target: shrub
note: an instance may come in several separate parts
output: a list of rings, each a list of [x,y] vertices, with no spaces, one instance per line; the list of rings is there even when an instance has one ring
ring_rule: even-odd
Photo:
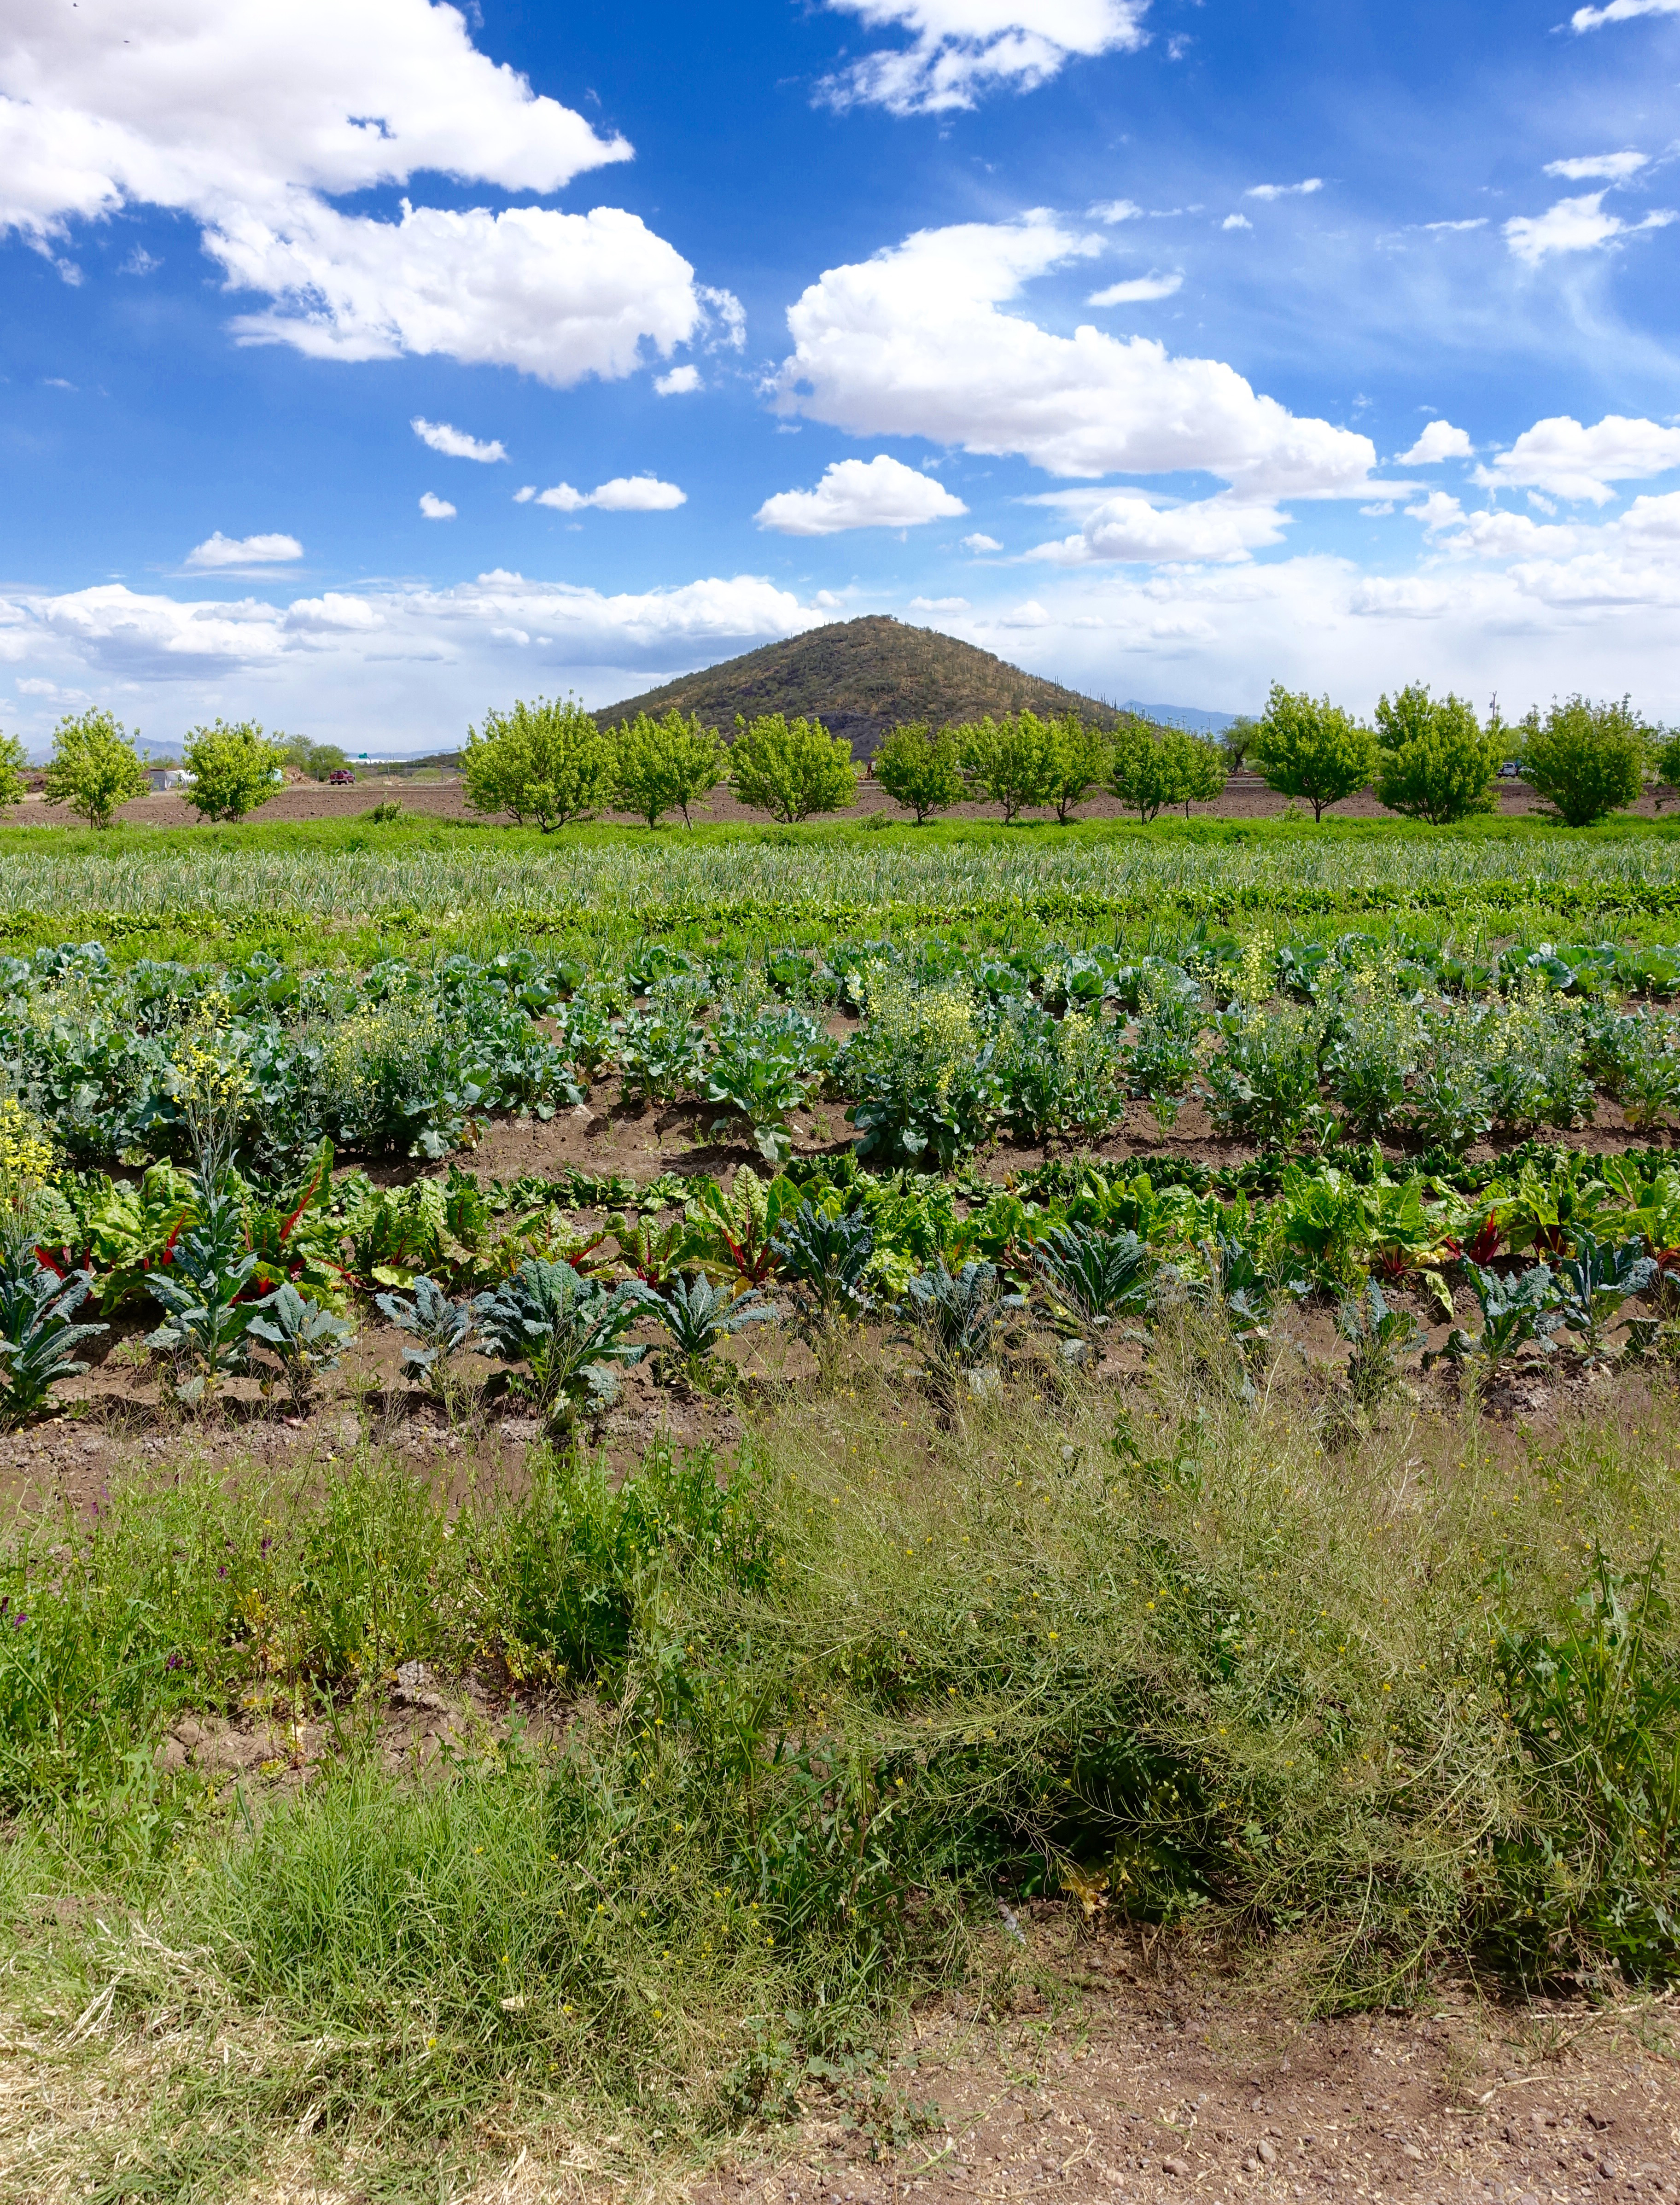
[[[1106,731],[1084,722],[1072,712],[1052,723],[1054,750],[1048,797],[1055,805],[1059,821],[1063,824],[1091,789],[1107,782],[1113,741]]]
[[[1377,765],[1374,735],[1326,698],[1315,700],[1305,692],[1293,693],[1273,683],[1265,714],[1250,746],[1256,765],[1267,785],[1279,793],[1311,803],[1316,822],[1327,806],[1368,785]]]
[[[120,806],[147,792],[148,775],[122,723],[104,710],[91,709],[78,716],[65,716],[56,729],[54,752],[45,778],[45,799],[50,805],[64,806],[100,830],[109,829]]]
[[[26,792],[24,770],[27,761],[22,744],[16,736],[0,735],[0,810],[22,803]]]
[[[1006,824],[1022,811],[1051,802],[1056,779],[1058,744],[1054,724],[1027,710],[994,719],[989,716],[959,730],[959,738],[965,775],[972,793],[1000,805]]]
[[[283,752],[279,746],[264,739],[261,727],[249,722],[229,725],[218,718],[212,725],[190,729],[184,747],[184,763],[192,780],[185,799],[203,817],[212,821],[238,820],[270,799],[282,785]]]
[[[482,734],[472,728],[461,761],[467,805],[479,813],[510,812],[519,825],[530,817],[545,834],[573,820],[591,817],[611,794],[616,753],[613,742],[574,699],[538,701],[533,705],[519,700],[508,713],[487,711]]]
[[[617,733],[613,800],[618,807],[643,817],[650,829],[668,810],[680,808],[686,825],[692,827],[691,805],[711,793],[725,777],[728,752],[715,730],[702,726],[697,715],[686,720],[674,708],[657,721],[644,713],[620,727]]]
[[[1108,788],[1119,801],[1137,810],[1141,822],[1147,823],[1166,805],[1184,800],[1184,776],[1186,761],[1180,751],[1168,744],[1167,730],[1157,731],[1146,722],[1134,720],[1125,724],[1113,737],[1110,754]]]
[[[1223,792],[1230,769],[1219,746],[1180,728],[1167,728],[1160,738],[1177,786],[1172,801],[1184,803],[1187,818],[1191,801],[1214,801]]]
[[[830,735],[819,720],[799,717],[790,722],[780,713],[755,718],[750,724],[738,715],[737,734],[729,751],[729,780],[740,800],[749,807],[764,811],[785,824],[847,807],[855,803],[858,771],[845,740]]]
[[[1552,705],[1543,719],[1536,707],[1523,722],[1523,776],[1567,825],[1586,826],[1638,799],[1650,735],[1626,698],[1596,704],[1578,695]]]
[[[918,826],[935,811],[948,808],[962,799],[964,781],[957,738],[949,728],[933,733],[924,722],[895,726],[884,738],[873,756],[875,776],[891,798],[903,807],[914,811]]]
[[[1436,825],[1495,809],[1492,782],[1503,752],[1504,736],[1496,722],[1484,734],[1470,706],[1454,694],[1434,700],[1426,685],[1413,684],[1398,692],[1392,702],[1386,694],[1380,699],[1376,713],[1380,753],[1375,793],[1391,809]]]

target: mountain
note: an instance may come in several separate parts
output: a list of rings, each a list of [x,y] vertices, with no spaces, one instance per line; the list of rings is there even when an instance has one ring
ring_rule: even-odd
[[[775,713],[821,719],[830,732],[847,738],[858,756],[867,757],[887,730],[903,721],[925,721],[936,727],[1029,708],[1046,717],[1073,712],[1101,727],[1113,728],[1124,716],[1110,705],[1036,677],[971,645],[880,615],[828,625],[672,681],[596,713],[598,724],[608,728],[644,711],[657,717],[673,708],[731,733],[737,713],[747,718]]]
[[[1221,734],[1237,716],[1203,709],[1128,700],[1123,709],[1159,725],[1178,728],[1202,735]]]

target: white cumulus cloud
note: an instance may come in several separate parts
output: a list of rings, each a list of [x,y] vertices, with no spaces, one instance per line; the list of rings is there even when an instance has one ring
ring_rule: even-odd
[[[662,396],[692,394],[703,387],[699,369],[691,363],[674,368],[668,373],[656,377],[654,386],[656,392]]]
[[[863,527],[882,526],[903,527],[965,514],[969,508],[937,481],[885,454],[868,461],[852,459],[830,464],[815,490],[784,491],[766,500],[755,517],[759,526],[796,536],[822,536]]]
[[[1312,177],[1291,185],[1264,184],[1249,188],[1243,196],[1268,203],[1289,196],[1303,196],[1315,194],[1325,187],[1322,178]]]
[[[265,294],[270,304],[234,324],[246,342],[286,342],[314,356],[360,360],[428,353],[516,366],[556,384],[631,372],[646,341],[663,353],[691,336],[703,315],[688,263],[632,215],[607,207],[580,216],[537,207],[454,211],[407,204],[398,221],[340,211],[331,200],[433,170],[510,192],[554,193],[584,170],[629,158],[631,150],[474,48],[460,11],[424,0],[81,0],[76,8],[13,9],[0,51],[0,229],[15,229],[51,258],[74,223],[148,204],[191,217],[230,288]]]
[[[977,532],[961,538],[961,547],[977,556],[1000,552],[1004,547],[999,540],[985,533]]]
[[[1611,23],[1626,21],[1647,15],[1680,14],[1680,0],[1609,0],[1609,4],[1600,7],[1587,6],[1576,9],[1570,19],[1571,28],[1579,33]]]
[[[232,539],[217,531],[188,553],[185,563],[189,568],[207,569],[248,567],[288,562],[302,558],[305,548],[296,538],[284,533],[256,534],[241,539]]]
[[[1514,217],[1504,224],[1504,235],[1512,255],[1531,266],[1537,266],[1551,255],[1593,250],[1635,235],[1666,227],[1678,218],[1674,210],[1654,209],[1640,222],[1630,223],[1604,208],[1605,190],[1559,199],[1540,217]]]
[[[1574,181],[1601,179],[1612,182],[1624,181],[1647,165],[1647,157],[1641,152],[1630,150],[1601,155],[1560,159],[1546,164],[1544,174]]]
[[[1610,415],[1589,428],[1569,415],[1542,419],[1517,437],[1509,450],[1497,455],[1489,467],[1477,470],[1477,479],[1489,486],[1517,486],[1546,491],[1566,500],[1606,504],[1616,495],[1611,485],[1618,481],[1647,479],[1680,466],[1680,427],[1666,427],[1646,419]]]
[[[424,518],[434,520],[449,520],[456,517],[457,508],[454,504],[428,490],[421,495],[419,502],[420,511]]]
[[[1469,458],[1475,451],[1467,432],[1443,419],[1430,420],[1410,449],[1398,456],[1398,465],[1430,465],[1457,458]]]
[[[1224,218],[1220,225],[1221,229],[1227,232],[1252,230],[1253,225],[1247,217],[1239,213],[1233,213]]]
[[[1204,471],[1256,496],[1338,496],[1365,490],[1375,449],[1367,437],[1316,419],[1296,417],[1219,360],[1172,357],[1161,344],[1140,336],[1117,339],[1086,324],[1064,337],[1005,307],[1031,278],[1101,249],[1096,240],[1077,237],[1040,211],[1005,224],[971,224],[917,234],[868,261],[828,270],[788,311],[794,349],[779,372],[779,405],[859,436],[919,437],[982,455],[1018,454],[1055,475]]]
[[[420,440],[433,450],[443,455],[485,463],[505,461],[508,456],[500,439],[482,442],[446,423],[434,423],[419,415],[412,419],[411,426]]]
[[[686,502],[686,495],[680,488],[649,474],[611,479],[589,492],[580,492],[565,481],[536,495],[536,503],[568,513],[591,508],[607,511],[652,512],[674,510]],[[517,502],[526,502],[526,493],[521,492]]]
[[[1183,562],[1238,562],[1247,560],[1254,550],[1281,542],[1287,517],[1269,502],[1250,503],[1228,496],[1176,504],[1157,503],[1139,491],[1125,490],[1105,497],[1088,513],[1079,534],[1036,546],[1028,556],[1066,567],[1098,562],[1145,563]]]
[[[820,85],[819,97],[836,108],[876,104],[900,116],[969,108],[988,89],[1030,91],[1052,79],[1070,59],[1139,48],[1145,41],[1141,22],[1149,0],[1035,0],[1030,9],[1021,0],[828,0],[831,7],[860,17],[870,30],[896,29],[910,33],[910,45],[872,52]]]
[[[1143,217],[1143,210],[1138,204],[1128,199],[1096,202],[1088,208],[1086,217],[1114,226],[1127,220]]]
[[[1181,270],[1167,273],[1152,272],[1146,276],[1123,280],[1090,295],[1085,303],[1093,307],[1104,308],[1123,304],[1148,302],[1173,296],[1182,287],[1184,278]]]

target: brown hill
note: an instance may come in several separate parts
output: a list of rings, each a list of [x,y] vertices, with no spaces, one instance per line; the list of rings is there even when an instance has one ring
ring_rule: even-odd
[[[674,707],[730,733],[737,713],[748,718],[776,712],[820,718],[831,732],[847,738],[858,756],[868,757],[885,731],[903,721],[925,721],[937,727],[1024,709],[1050,717],[1075,710],[1088,721],[1111,728],[1124,716],[1112,707],[1025,672],[975,646],[882,615],[828,625],[674,681],[595,714],[599,725],[610,727],[644,711],[657,717]]]

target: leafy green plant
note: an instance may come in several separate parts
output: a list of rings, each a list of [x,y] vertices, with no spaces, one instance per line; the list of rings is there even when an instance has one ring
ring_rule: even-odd
[[[710,1102],[727,1103],[746,1122],[760,1154],[772,1167],[785,1163],[792,1151],[793,1132],[787,1120],[793,1112],[806,1108],[835,1053],[835,1045],[805,1013],[789,1007],[753,1018],[726,1018],[717,1030],[717,1049],[707,1070],[706,1097]],[[715,1137],[734,1130],[730,1116],[714,1120],[711,1130]]]
[[[1575,1234],[1571,1251],[1558,1259],[1555,1273],[1558,1310],[1562,1322],[1577,1335],[1585,1353],[1591,1358],[1601,1352],[1603,1328],[1615,1320],[1627,1299],[1647,1293],[1658,1279],[1658,1264],[1633,1241],[1619,1246],[1601,1245],[1592,1233],[1582,1229]]]
[[[485,815],[507,811],[519,825],[530,817],[545,834],[573,820],[591,817],[611,795],[615,761],[614,744],[573,698],[518,702],[507,712],[487,711],[482,732],[471,728],[460,762],[466,802],[470,809]]]
[[[1495,810],[1493,779],[1504,752],[1505,734],[1496,721],[1484,734],[1470,705],[1453,694],[1434,699],[1426,685],[1411,684],[1391,698],[1381,696],[1375,713],[1380,757],[1375,784],[1378,799],[1391,809],[1436,825]]]
[[[1126,1102],[1120,1073],[1123,1061],[1116,1029],[1096,1014],[1071,1009],[1060,1021],[1032,1006],[1002,1028],[994,1061],[1004,1114],[1020,1133],[1037,1141],[1077,1134],[1089,1139],[1099,1139],[1122,1119]]]
[[[1370,783],[1378,764],[1374,736],[1326,698],[1315,700],[1305,692],[1293,693],[1273,683],[1265,712],[1248,748],[1254,764],[1267,785],[1282,794],[1310,802],[1316,822],[1327,806],[1356,793]]]
[[[1197,1044],[1202,1025],[1199,993],[1174,985],[1162,974],[1152,972],[1142,983],[1140,1013],[1126,1051],[1131,1091],[1146,1100],[1163,1138],[1176,1122],[1198,1063]]]
[[[697,715],[686,719],[674,707],[657,720],[643,712],[618,728],[615,739],[613,799],[618,808],[635,813],[652,829],[667,811],[680,808],[686,826],[692,827],[691,806],[718,787],[727,770],[727,752],[715,729],[702,726]]]
[[[858,1098],[848,1114],[858,1132],[858,1154],[891,1165],[930,1162],[947,1170],[984,1137],[996,1108],[998,1084],[994,1069],[994,1042],[982,1036],[974,1001],[965,986],[953,982],[922,989],[905,975],[880,967],[869,978],[867,1021],[846,1044],[837,1079]]]
[[[188,730],[182,758],[191,779],[185,791],[187,803],[211,821],[236,821],[260,806],[283,787],[283,752],[279,745],[265,739],[261,727],[247,721],[230,725],[218,718],[213,724]]]
[[[1401,1384],[1400,1366],[1404,1359],[1423,1346],[1425,1334],[1410,1312],[1391,1308],[1376,1279],[1369,1278],[1358,1293],[1345,1296],[1337,1311],[1337,1332],[1351,1346],[1347,1376],[1353,1398],[1362,1408],[1375,1407]]]
[[[1552,1270],[1544,1263],[1533,1266],[1511,1281],[1468,1259],[1463,1268],[1481,1310],[1484,1328],[1477,1339],[1455,1328],[1444,1348],[1426,1357],[1426,1368],[1441,1354],[1455,1361],[1478,1360],[1484,1381],[1492,1382],[1507,1358],[1528,1343],[1547,1355],[1553,1351],[1552,1335],[1562,1321],[1557,1311],[1557,1281]]]
[[[92,1275],[83,1269],[67,1279],[38,1262],[33,1239],[26,1221],[14,1217],[0,1221],[0,1421],[10,1427],[21,1422],[43,1407],[54,1387],[86,1372],[89,1365],[74,1356],[74,1348],[109,1329],[102,1324],[76,1323],[74,1318],[93,1287]]]
[[[227,1378],[242,1374],[249,1364],[249,1330],[254,1306],[247,1299],[258,1262],[246,1243],[240,1204],[234,1195],[225,1191],[199,1196],[197,1221],[176,1239],[169,1265],[151,1271],[145,1282],[151,1295],[167,1312],[165,1322],[146,1336],[146,1346],[171,1362],[170,1391],[181,1404],[208,1411]]]
[[[934,812],[951,808],[964,794],[964,779],[957,738],[950,729],[931,730],[924,722],[895,725],[883,738],[871,758],[873,776],[894,802],[914,813],[917,825],[923,824]]]
[[[648,1349],[631,1344],[625,1335],[647,1314],[654,1297],[637,1281],[622,1281],[614,1288],[581,1276],[568,1263],[529,1258],[503,1283],[477,1296],[472,1306],[478,1333],[489,1349],[508,1362],[529,1366],[531,1392],[546,1413],[565,1419],[608,1404],[618,1391],[617,1368],[641,1362]]]
[[[1083,1327],[1101,1328],[1119,1315],[1142,1312],[1148,1306],[1156,1266],[1136,1233],[1103,1233],[1083,1223],[1051,1228],[1032,1248],[1036,1264],[1055,1304]]]
[[[988,1364],[999,1326],[1008,1313],[1026,1308],[1025,1296],[1006,1292],[994,1265],[970,1260],[953,1274],[939,1257],[932,1266],[910,1278],[899,1313],[911,1321],[923,1351],[924,1372],[937,1382],[948,1382],[956,1374],[976,1372]]]
[[[374,1299],[383,1316],[418,1343],[404,1348],[401,1366],[413,1382],[424,1384],[437,1400],[447,1398],[450,1375],[448,1367],[454,1356],[472,1345],[478,1330],[475,1304],[467,1299],[452,1299],[433,1280],[423,1274],[414,1279],[411,1296],[382,1292]]]
[[[1315,1020],[1301,1008],[1288,1007],[1271,1013],[1251,1009],[1229,1014],[1220,1021],[1221,1047],[1207,1070],[1209,1111],[1220,1126],[1283,1147],[1298,1140],[1319,1114],[1319,1037]]]
[[[149,776],[123,727],[108,710],[92,707],[80,715],[62,719],[55,731],[53,755],[45,772],[44,786],[46,803],[68,808],[98,829],[109,829],[120,806],[148,792]]]
[[[798,1200],[798,1192],[790,1180],[779,1175],[766,1182],[747,1166],[738,1169],[727,1196],[715,1181],[707,1178],[696,1182],[685,1214],[692,1234],[692,1250],[704,1263],[731,1272],[749,1285],[762,1285],[775,1268],[778,1260],[776,1238],[780,1220]]]
[[[868,1270],[876,1245],[875,1231],[868,1216],[861,1211],[833,1211],[805,1199],[782,1220],[772,1245],[785,1278],[796,1293],[807,1328],[827,1333],[839,1319],[860,1316],[868,1306]]]
[[[338,1367],[341,1354],[355,1337],[348,1321],[300,1293],[288,1282],[258,1302],[247,1324],[247,1337],[265,1346],[288,1390],[296,1415],[304,1416],[312,1404],[321,1377]]]
[[[852,761],[849,743],[830,735],[820,721],[776,715],[757,716],[749,723],[739,715],[728,756],[729,780],[740,802],[787,824],[846,807],[855,803],[858,770]]]
[[[1049,803],[1057,781],[1057,739],[1053,723],[1026,710],[966,724],[956,731],[965,777],[971,794],[1000,805],[1006,824],[1024,811]]]
[[[1584,826],[1635,802],[1640,793],[1651,734],[1627,698],[1595,704],[1577,694],[1552,705],[1543,717],[1536,707],[1522,724],[1522,775],[1569,827]]]
[[[709,1280],[698,1269],[674,1280],[647,1305],[647,1311],[670,1335],[673,1352],[685,1376],[691,1384],[704,1383],[705,1368],[721,1342],[753,1323],[774,1322],[776,1312],[755,1287],[738,1291]]]

